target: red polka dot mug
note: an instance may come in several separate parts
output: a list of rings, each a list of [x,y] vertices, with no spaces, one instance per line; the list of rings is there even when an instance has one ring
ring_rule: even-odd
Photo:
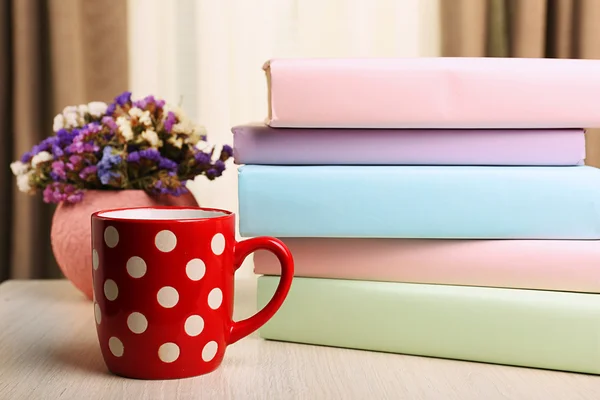
[[[281,306],[288,293],[292,281],[294,265],[291,253],[280,240],[269,237],[259,237],[237,242],[235,238],[235,215],[227,211],[215,209],[180,207],[145,207],[96,211],[91,217],[94,308],[95,319],[101,352],[108,369],[116,375],[140,379],[164,379],[183,378],[205,374],[215,370],[221,364],[227,346],[254,332],[269,320]],[[280,283],[270,303],[252,317],[238,322],[233,321],[234,274],[247,255],[259,249],[271,251],[278,257],[282,268]]]

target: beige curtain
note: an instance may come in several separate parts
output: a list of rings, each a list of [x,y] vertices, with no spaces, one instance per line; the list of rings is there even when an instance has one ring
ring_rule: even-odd
[[[475,57],[512,57],[600,59],[600,0],[441,0],[442,55],[456,57],[462,56]],[[586,164],[600,166],[600,130],[588,130],[586,146],[587,156]]]
[[[65,106],[95,100],[107,101],[128,87],[127,77],[128,63],[127,56],[126,1],[92,0],[0,0],[0,116],[1,132],[0,155],[4,170],[0,183],[0,195],[2,199],[2,210],[0,214],[0,281],[10,278],[43,278],[60,276],[52,255],[49,240],[50,223],[53,207],[42,202],[41,196],[31,197],[18,192],[9,168],[10,163],[52,132],[52,117]]]

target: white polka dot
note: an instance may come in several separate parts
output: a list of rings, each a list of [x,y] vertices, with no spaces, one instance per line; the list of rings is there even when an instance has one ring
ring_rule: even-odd
[[[200,259],[196,258],[189,261],[186,266],[186,273],[189,279],[196,281],[200,280],[204,275],[206,270],[205,263]]]
[[[223,297],[222,292],[219,288],[215,288],[210,291],[210,292],[208,296],[208,304],[211,309],[215,310],[219,308],[222,303]]]
[[[117,229],[112,226],[108,226],[105,230],[104,233],[104,237],[106,245],[110,248],[114,248],[118,244],[119,240],[119,234],[117,230]]]
[[[92,251],[92,261],[93,269],[96,270],[98,269],[99,263],[99,258],[98,253],[95,248]]]
[[[118,296],[118,287],[114,280],[108,279],[107,279],[104,284],[104,293],[107,299],[111,301],[115,300]]]
[[[203,331],[204,325],[204,321],[202,317],[198,315],[192,315],[186,319],[184,326],[185,331],[188,335],[193,337],[199,335]]]
[[[127,271],[131,277],[135,278],[139,278],[145,275],[147,268],[145,261],[141,257],[133,256],[127,262],[126,267]]]
[[[117,357],[121,357],[122,356],[124,352],[124,348],[123,344],[119,339],[115,337],[111,337],[109,340],[108,345],[109,343],[109,348],[112,354]]]
[[[157,295],[157,299],[160,305],[166,308],[171,308],[175,306],[178,302],[179,298],[179,294],[175,288],[169,286],[165,286],[158,291]]]
[[[133,312],[128,316],[127,320],[127,324],[129,328],[133,333],[140,334],[146,331],[148,326],[148,322],[145,316],[138,312]]]
[[[101,310],[97,302],[94,305],[94,311],[96,323],[99,325],[100,324],[102,319]]]
[[[171,363],[178,359],[180,352],[179,347],[174,343],[168,342],[163,344],[159,347],[158,354],[160,360],[166,363]]]
[[[214,254],[217,255],[221,255],[223,252],[225,248],[225,238],[223,234],[222,233],[218,233],[213,236],[213,237],[211,241],[211,248]]]
[[[170,252],[175,248],[177,243],[177,239],[174,233],[168,230],[162,230],[156,235],[155,240],[155,244],[158,250],[162,252]]]
[[[202,351],[202,359],[206,362],[208,362],[212,360],[215,356],[217,352],[218,346],[217,342],[213,341],[209,341],[204,347]]]

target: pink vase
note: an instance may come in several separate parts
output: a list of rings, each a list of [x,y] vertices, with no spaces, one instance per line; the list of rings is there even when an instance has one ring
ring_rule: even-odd
[[[54,256],[61,270],[67,279],[89,299],[92,300],[92,280],[91,233],[91,214],[99,210],[126,207],[161,206],[190,206],[195,207],[199,205],[191,193],[177,197],[173,196],[151,196],[141,190],[104,191],[96,190],[89,190],[84,193],[83,199],[80,203],[72,204],[59,203],[53,217],[51,231],[51,242]]]

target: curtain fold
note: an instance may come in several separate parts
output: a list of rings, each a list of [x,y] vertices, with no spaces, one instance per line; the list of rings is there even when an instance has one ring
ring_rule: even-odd
[[[475,0],[454,0],[450,1],[442,0],[440,3],[442,46],[441,52],[443,56],[479,57],[486,53],[487,46],[488,14],[489,5],[487,1]]]
[[[61,276],[51,252],[49,236],[51,219],[54,207],[43,203],[41,195],[29,196],[18,191],[15,180],[10,171],[9,164],[23,153],[52,133],[52,117],[67,105],[99,100],[107,101],[128,87],[127,32],[126,2],[114,2],[108,7],[106,2],[87,0],[0,0],[0,74],[2,81],[0,89],[1,158],[5,167],[0,184],[3,205],[0,228],[0,281],[10,278],[44,278]]]
[[[12,132],[12,111],[10,93],[12,93],[12,66],[9,62],[3,61],[0,64],[0,131],[5,133],[0,136],[0,161],[4,167],[0,176],[0,193],[2,206],[0,214],[0,282],[8,276],[8,266],[10,261],[11,233],[11,211],[9,206],[12,202],[13,186],[14,181],[10,169],[6,168],[12,160],[13,137],[6,132]],[[12,33],[9,22],[12,11],[10,0],[0,0],[0,57],[4,60],[12,53]]]
[[[600,23],[600,0],[458,0],[458,1],[441,1],[441,28],[443,41],[442,56],[459,57],[499,57],[600,59]],[[600,167],[600,129],[587,129],[586,150],[587,155],[586,164]]]

